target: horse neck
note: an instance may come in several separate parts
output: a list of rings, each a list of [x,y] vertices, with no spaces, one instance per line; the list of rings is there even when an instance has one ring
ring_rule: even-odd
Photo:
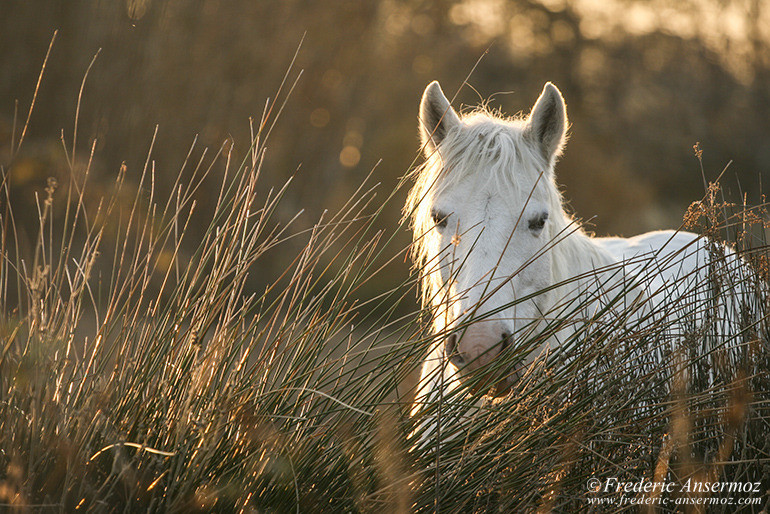
[[[570,233],[565,237],[561,238],[557,235],[557,241],[553,248],[553,271],[556,284],[573,279],[578,276],[589,276],[598,269],[604,268],[618,262],[611,255],[580,228],[574,228],[574,221],[565,217],[566,224],[563,230],[562,234]]]

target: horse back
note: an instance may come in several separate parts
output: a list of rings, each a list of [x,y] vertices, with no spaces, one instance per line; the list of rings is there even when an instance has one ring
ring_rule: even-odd
[[[630,238],[612,237],[595,238],[595,242],[606,251],[618,262],[628,266],[627,272],[634,274],[635,271],[649,278],[655,277],[665,279],[673,279],[680,278],[702,268],[709,257],[709,250],[708,241],[700,236],[691,232],[668,230],[661,230],[641,234]],[[655,264],[650,264],[651,259]]]

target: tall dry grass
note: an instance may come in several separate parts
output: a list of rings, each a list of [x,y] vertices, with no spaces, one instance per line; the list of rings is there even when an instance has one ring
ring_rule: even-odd
[[[171,193],[162,197],[155,189],[152,144],[138,185],[129,188],[123,167],[100,203],[87,202],[95,145],[84,160],[82,149],[63,141],[71,175],[66,184],[51,180],[36,200],[37,212],[14,212],[7,166],[2,168],[2,260],[0,264],[0,506],[18,511],[175,512],[469,512],[637,510],[635,505],[589,504],[598,494],[587,487],[587,479],[760,481],[766,491],[769,483],[767,295],[764,240],[750,227],[765,220],[755,209],[729,207],[713,186],[687,217],[711,237],[732,240],[754,271],[736,275],[713,253],[707,301],[678,301],[682,319],[707,309],[721,298],[737,296],[743,312],[738,331],[727,327],[725,319],[689,327],[678,350],[670,351],[670,326],[658,321],[673,304],[662,304],[645,319],[630,323],[620,293],[608,297],[594,321],[582,319],[575,334],[503,398],[489,399],[471,383],[444,395],[416,418],[409,418],[410,379],[436,337],[427,331],[427,313],[396,314],[405,295],[414,295],[420,271],[375,298],[361,299],[356,289],[406,254],[375,222],[396,192],[378,200],[366,182],[342,210],[322,216],[308,231],[280,222],[277,213],[287,189],[261,191],[259,178],[270,132],[283,104],[268,103],[248,154],[239,159],[228,142],[211,155],[184,162]],[[260,271],[260,257],[287,243],[298,249],[265,291],[247,291],[245,278]],[[495,365],[501,370],[581,315],[583,305],[571,306]],[[21,217],[36,218],[39,231],[28,253],[14,228]],[[204,187],[218,192],[212,209],[200,213],[195,193]],[[190,224],[205,223],[204,237],[185,255]],[[728,347],[738,356],[715,373],[709,364]],[[434,419],[441,430],[426,436],[424,419]],[[275,97],[285,99],[292,88],[287,81]],[[601,496],[620,500],[622,493],[611,491]]]

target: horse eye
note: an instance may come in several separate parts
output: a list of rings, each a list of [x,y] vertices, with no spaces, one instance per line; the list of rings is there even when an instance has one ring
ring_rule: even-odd
[[[431,213],[432,219],[435,224],[438,228],[445,228],[447,225],[447,221],[448,215],[438,211],[432,211]]]
[[[528,227],[530,231],[538,233],[542,230],[549,216],[548,212],[542,212],[529,220]]]

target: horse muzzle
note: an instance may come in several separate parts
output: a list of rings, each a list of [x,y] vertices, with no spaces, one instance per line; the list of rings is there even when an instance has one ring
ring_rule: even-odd
[[[458,370],[461,378],[468,378],[473,377],[473,391],[489,391],[495,396],[504,396],[520,378],[521,369],[512,371],[503,365],[507,353],[513,342],[513,336],[500,321],[479,321],[448,335],[445,342],[445,354],[449,360]]]

